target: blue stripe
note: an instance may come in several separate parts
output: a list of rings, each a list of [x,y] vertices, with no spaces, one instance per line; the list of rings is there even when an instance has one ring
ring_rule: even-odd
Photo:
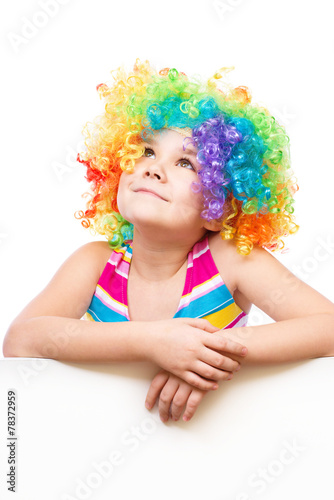
[[[88,311],[93,317],[96,321],[105,322],[119,322],[128,321],[127,317],[111,309],[102,302],[99,298],[94,295],[89,308]]]
[[[228,306],[234,302],[233,298],[225,284],[217,289],[213,290],[208,294],[191,301],[190,304],[185,305],[182,309],[177,312],[174,317],[202,317],[219,311],[224,309]]]

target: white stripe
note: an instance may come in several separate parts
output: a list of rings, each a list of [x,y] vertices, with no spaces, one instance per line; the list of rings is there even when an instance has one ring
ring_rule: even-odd
[[[217,307],[214,308],[208,311],[203,314],[201,314],[201,318],[203,316],[207,316],[211,314],[212,312],[215,314],[217,312],[217,313],[219,312],[223,313],[224,309],[221,309],[217,311],[217,308]],[[231,299],[229,299],[227,300],[219,306],[218,307],[224,306],[224,304],[227,304],[225,303],[231,301]],[[228,307],[227,305],[226,307]],[[216,312],[214,312],[212,311],[214,311]],[[232,300],[233,302],[233,299]]]
[[[128,274],[124,273],[121,271],[119,270],[121,269],[116,268],[115,270],[115,274],[117,274],[121,276],[126,279],[128,279]]]
[[[132,250],[131,252],[128,248],[125,253],[125,257],[128,257],[131,262],[132,254]]]
[[[127,307],[124,305],[119,303],[114,300],[108,295],[101,288],[97,287],[97,289],[95,293],[97,297],[103,301],[103,303],[110,305],[111,309],[121,313],[123,316],[127,317]]]
[[[216,289],[218,284],[223,284],[220,274],[213,279],[205,283],[203,283],[197,286],[197,288],[193,288],[189,295],[186,295],[188,296],[182,298],[180,302],[180,306],[183,306],[183,304],[187,304],[191,301],[189,300],[194,300],[200,295],[202,295],[209,290],[210,292],[212,288],[213,289]]]
[[[89,309],[88,309],[87,313],[91,315],[89,316],[92,316],[93,321],[94,319],[94,317],[98,319],[97,320],[98,322],[102,322],[102,321],[93,310]],[[89,319],[87,319],[87,321],[92,321]]]
[[[119,254],[117,254],[117,258],[113,253],[111,257],[108,261],[112,266],[117,266],[119,263],[119,258],[120,258]]]
[[[131,262],[132,254],[128,249],[125,253],[121,252],[122,251],[115,253],[113,252],[110,257],[108,261],[110,264],[114,266],[120,264],[124,259],[126,256]],[[130,264],[129,263],[125,261],[126,264]]]
[[[202,255],[207,252],[208,248],[208,246],[206,246],[206,247],[198,252],[199,253],[193,254],[193,259],[198,258]]]

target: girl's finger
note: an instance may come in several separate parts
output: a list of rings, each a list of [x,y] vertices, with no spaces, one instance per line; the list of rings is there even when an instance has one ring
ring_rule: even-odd
[[[210,333],[216,333],[221,330],[220,329],[212,325],[208,320],[201,318],[186,318],[186,322],[191,326],[192,326]]]
[[[152,409],[162,389],[166,383],[169,377],[168,373],[164,371],[161,371],[156,375],[152,381],[147,394],[145,402],[145,405],[147,409]]]
[[[171,403],[179,387],[179,381],[175,378],[171,378],[173,379],[169,379],[168,384],[165,385],[160,394],[159,399],[159,403],[158,403],[160,419],[164,422],[168,421]]]
[[[218,351],[232,354],[244,357],[248,351],[247,347],[239,343],[225,337],[221,334],[217,334],[211,335],[206,336],[205,343],[204,341],[205,346]]]
[[[187,382],[189,384],[195,388],[198,389],[205,391],[214,390],[218,389],[218,385],[216,380],[209,380],[205,378],[204,378],[197,373],[188,371],[181,375],[181,378]],[[198,363],[205,365],[205,364],[198,361]]]
[[[221,354],[220,352],[214,351],[210,349],[204,348],[201,354],[200,360],[209,366],[214,367],[212,368],[218,369],[229,372],[233,372],[238,370],[241,366],[239,362],[232,359],[227,355]],[[205,377],[208,378],[213,378],[211,377]]]
[[[192,391],[187,401],[187,403],[183,418],[184,421],[188,421],[192,418],[196,411],[199,405],[206,393],[206,392],[202,391],[198,391],[194,390],[195,391]]]
[[[201,377],[211,382],[214,381],[229,380],[233,377],[233,373],[229,371],[221,370],[223,369],[218,369],[204,362],[200,361],[196,361],[194,365],[194,371]],[[205,388],[201,390],[206,390]]]
[[[173,398],[172,403],[170,409],[170,413],[173,420],[175,421],[179,420],[180,417],[184,409],[188,399],[193,390],[191,386],[185,384],[181,384],[178,389]]]

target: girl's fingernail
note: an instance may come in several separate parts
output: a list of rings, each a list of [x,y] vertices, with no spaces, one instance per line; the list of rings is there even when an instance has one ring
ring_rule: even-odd
[[[145,406],[146,408],[150,410],[151,409],[151,405],[147,402],[146,401]]]
[[[247,349],[248,348],[244,347],[241,352],[242,352],[243,355],[247,354]]]
[[[191,419],[187,416],[183,416],[183,421],[187,422],[188,421]]]
[[[214,384],[216,385],[213,385],[212,389],[215,390],[217,390],[219,386],[217,385],[219,384]]]

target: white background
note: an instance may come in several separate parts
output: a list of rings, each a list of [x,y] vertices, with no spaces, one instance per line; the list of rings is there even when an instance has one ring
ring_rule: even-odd
[[[104,109],[95,89],[97,84],[108,81],[111,70],[124,63],[130,69],[137,58],[150,60],[157,68],[174,67],[190,75],[199,74],[209,78],[221,66],[236,66],[229,79],[236,85],[247,85],[251,90],[255,101],[265,105],[287,129],[291,142],[292,165],[299,181],[300,190],[296,197],[296,216],[301,228],[298,234],[288,239],[289,252],[276,256],[308,283],[334,301],[332,280],[334,268],[334,232],[332,220],[333,190],[333,57],[332,3],[328,0],[279,0],[228,0],[219,2],[200,0],[139,1],[75,0],[21,0],[14,2],[2,2],[0,8],[1,30],[1,103],[0,296],[0,342],[12,320],[29,301],[41,291],[64,260],[78,247],[94,238],[72,215],[86,205],[81,195],[87,188],[82,166],[73,162],[80,144],[82,127]],[[265,318],[255,311],[251,320],[256,324]],[[65,170],[59,176],[59,165]]]

